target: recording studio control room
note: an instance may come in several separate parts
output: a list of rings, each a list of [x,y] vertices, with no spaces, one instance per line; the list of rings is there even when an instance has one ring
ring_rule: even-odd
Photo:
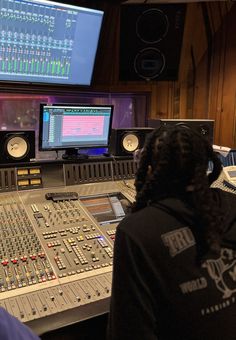
[[[212,145],[223,165],[222,173],[212,186],[236,194],[236,109],[236,69],[235,22],[236,6],[234,1],[176,1],[62,0],[0,0],[0,254],[0,307],[43,340],[57,339],[106,340],[113,279],[113,255],[117,225],[129,215],[129,210],[136,199],[135,177],[139,165],[134,156],[136,152],[142,150],[149,135],[161,126],[168,127],[184,125],[198,133]]]

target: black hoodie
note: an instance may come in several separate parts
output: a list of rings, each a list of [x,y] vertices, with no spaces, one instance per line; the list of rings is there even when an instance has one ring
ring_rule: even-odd
[[[175,198],[164,199],[153,206],[149,206],[135,213],[128,215],[120,224],[117,229],[114,251],[114,260],[111,305],[108,330],[108,340],[115,340],[224,340],[236,340],[236,195],[217,189],[213,189],[216,204],[225,212],[225,232],[222,240],[221,257],[215,258],[208,254],[201,267],[196,261],[196,246],[195,239],[191,230],[195,222],[195,218],[190,208],[182,201]]]

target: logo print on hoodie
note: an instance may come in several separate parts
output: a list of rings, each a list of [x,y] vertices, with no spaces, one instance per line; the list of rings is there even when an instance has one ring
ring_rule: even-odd
[[[195,244],[195,240],[192,233],[190,229],[186,227],[185,227],[163,234],[161,237],[164,244],[169,250],[170,256],[173,257],[178,254],[187,249]]]
[[[221,251],[221,256],[217,259],[209,259],[204,262],[202,266],[207,269],[210,276],[215,282],[217,289],[223,293],[223,298],[225,299],[231,297],[232,294],[236,293],[236,257],[232,249],[223,248]]]

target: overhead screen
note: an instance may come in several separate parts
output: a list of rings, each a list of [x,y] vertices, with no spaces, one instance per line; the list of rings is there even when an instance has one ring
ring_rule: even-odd
[[[102,22],[103,15],[102,11],[49,1],[41,0],[0,0],[0,81],[35,83],[46,83],[72,85],[90,85],[92,77],[94,65]]]

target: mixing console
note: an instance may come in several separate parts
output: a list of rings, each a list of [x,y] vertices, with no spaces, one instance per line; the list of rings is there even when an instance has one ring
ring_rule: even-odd
[[[135,190],[132,179],[118,180],[112,180],[108,172],[103,181],[95,173],[87,171],[86,176],[90,173],[92,178],[82,176],[86,172],[79,171],[80,166],[74,165],[70,167],[67,165],[65,175],[67,186],[62,183],[59,187],[7,192],[0,193],[0,305],[29,326],[38,334],[42,334],[48,331],[104,313],[108,311],[112,277],[113,247],[117,224],[125,215],[130,202],[135,200]],[[221,176],[219,182],[215,182],[214,186],[221,187],[223,181]],[[44,176],[42,183],[55,183]],[[14,190],[15,187],[1,186],[5,190]],[[6,176],[4,171],[0,176],[3,180]],[[56,176],[58,171],[54,171],[52,176]],[[91,169],[95,169],[95,165],[91,164]],[[47,177],[52,177],[50,170]],[[225,190],[232,191],[228,188],[221,188]]]
[[[120,182],[112,182],[77,185],[72,187],[55,188],[54,192],[78,192],[78,198],[55,201],[44,198],[53,190],[40,189],[4,194],[0,194],[0,304],[12,314],[22,321],[27,323],[36,333],[41,334],[46,331],[97,315],[108,311],[110,294],[113,251],[113,243],[117,224],[125,214],[120,202],[133,200],[127,186]]]

